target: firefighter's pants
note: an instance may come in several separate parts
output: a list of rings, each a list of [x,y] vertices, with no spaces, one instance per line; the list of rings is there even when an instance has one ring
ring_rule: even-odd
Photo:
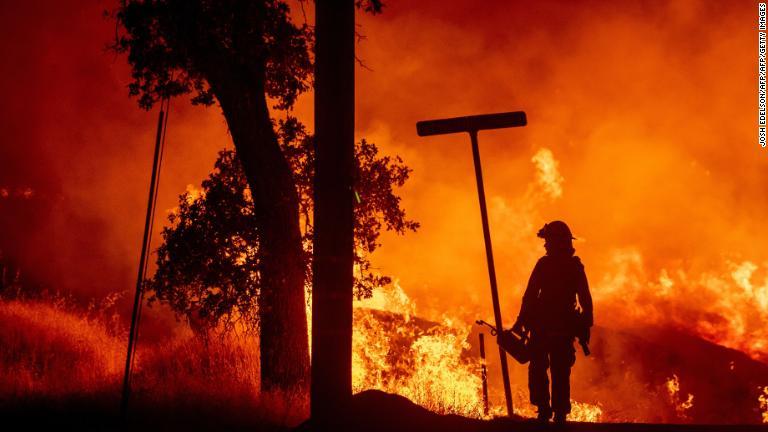
[[[532,404],[546,411],[550,409],[556,413],[570,413],[571,409],[570,398],[570,371],[575,362],[574,336],[547,332],[538,334],[532,334],[529,344],[530,353],[529,376],[529,384],[530,400]],[[549,380],[547,372],[550,368],[552,381],[552,395],[550,404]]]

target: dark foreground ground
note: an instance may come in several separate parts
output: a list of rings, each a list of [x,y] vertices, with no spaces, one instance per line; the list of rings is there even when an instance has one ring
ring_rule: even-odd
[[[486,421],[450,415],[439,415],[432,413],[402,397],[377,391],[365,391],[355,396],[351,415],[341,424],[337,425],[335,429],[354,431],[466,431],[486,432],[517,431],[525,432],[532,431],[632,432],[657,432],[661,431],[678,432],[703,432],[726,431],[740,432],[755,431],[768,432],[768,425],[674,425],[590,423],[569,423],[563,426],[543,425],[537,422],[520,418],[502,418]],[[299,431],[323,430],[307,423],[296,429]]]
[[[321,426],[308,421],[292,430],[296,432],[332,431],[412,431],[416,432],[437,431],[502,432],[513,431],[528,432],[539,431],[612,432],[711,432],[719,431],[740,432],[768,432],[768,425],[687,425],[620,423],[569,423],[563,426],[543,425],[531,420],[519,418],[499,418],[492,420],[480,420],[451,415],[441,415],[430,412],[402,397],[374,390],[369,390],[356,395],[349,413],[332,426]],[[139,416],[123,421],[113,416],[94,414],[84,405],[79,405],[80,409],[50,410],[25,409],[12,412],[0,409],[0,431],[57,430],[104,431],[264,431],[288,432],[292,429],[267,424],[238,424],[226,418],[185,416],[181,413],[164,413],[144,410]]]

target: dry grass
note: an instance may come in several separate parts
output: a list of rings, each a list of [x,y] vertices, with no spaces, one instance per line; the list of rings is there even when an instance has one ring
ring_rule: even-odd
[[[173,407],[174,411],[184,413],[200,420],[213,419],[219,424],[223,421],[234,426],[266,423],[283,426],[297,425],[308,415],[307,399],[291,394],[285,395],[266,394],[259,391],[259,359],[257,342],[250,338],[234,336],[213,337],[206,340],[185,333],[165,344],[150,346],[139,353],[133,380],[136,411],[144,412],[146,416],[155,417],[154,407],[161,406]]]
[[[121,368],[120,356],[124,351],[124,345],[105,323],[65,311],[59,306],[39,302],[29,303],[18,301],[9,301],[0,303],[0,400],[11,398],[29,398],[39,395],[54,398],[97,393],[116,385]]]
[[[0,301],[0,411],[14,415],[56,418],[76,417],[112,421],[117,420],[126,342],[125,333],[104,316],[75,310],[50,301],[12,301]],[[137,355],[129,417],[138,423],[183,425],[193,424],[198,428],[208,426],[214,429],[234,429],[251,428],[279,430],[296,424],[305,418],[308,412],[306,398],[289,395],[264,395],[259,392],[258,345],[252,339],[233,337],[213,337],[205,341],[186,332],[162,343],[141,346]]]

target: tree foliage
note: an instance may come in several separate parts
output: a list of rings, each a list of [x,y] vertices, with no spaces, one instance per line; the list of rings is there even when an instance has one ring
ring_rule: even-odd
[[[168,244],[159,263],[185,258],[189,267],[161,269],[169,281],[177,278],[189,291],[174,291],[170,285],[158,284],[155,299],[166,300],[188,314],[217,322],[226,317],[228,321],[256,317],[251,295],[237,296],[245,283],[259,290],[260,350],[262,389],[287,389],[306,385],[309,360],[304,294],[306,263],[299,218],[299,197],[292,167],[274,129],[274,110],[289,111],[300,94],[310,89],[313,73],[313,28],[307,24],[295,24],[286,0],[122,0],[114,15],[117,22],[116,36],[112,49],[126,55],[132,71],[129,92],[146,110],[165,97],[190,94],[192,103],[208,105],[218,102],[230,132],[239,164],[223,156],[218,170],[224,172],[237,168],[247,180],[252,208],[238,216],[212,202],[181,204],[175,221],[183,227],[179,233],[201,249],[185,251],[181,240],[178,247]],[[209,179],[214,199],[247,199],[225,191],[228,184],[236,190],[244,184],[232,181]],[[382,8],[381,0],[356,0],[356,8],[377,14]],[[249,271],[237,273],[250,252],[258,255]],[[227,217],[234,217],[233,226],[205,227]],[[239,235],[231,231],[249,219],[254,225]],[[199,215],[203,219],[185,221],[186,212]],[[243,238],[249,235],[257,236],[256,247]],[[218,251],[226,258],[234,261],[216,260]],[[212,232],[220,237],[208,239]],[[203,215],[212,212],[207,222]],[[194,273],[197,264],[202,274]]]
[[[219,153],[214,170],[202,184],[201,190],[189,190],[180,196],[178,208],[169,216],[171,224],[162,231],[163,243],[158,250],[157,271],[148,284],[152,291],[150,302],[159,301],[167,303],[180,315],[193,316],[212,326],[222,324],[229,329],[238,323],[247,329],[255,329],[258,322],[258,297],[260,286],[260,259],[259,236],[249,188],[236,154],[229,149]],[[407,218],[395,189],[404,185],[411,171],[400,158],[381,155],[376,145],[363,139],[355,145],[356,161],[355,192],[359,200],[355,208],[355,295],[359,298],[370,296],[373,289],[391,283],[390,277],[381,274],[371,265],[370,256],[380,245],[379,238],[384,229],[401,234],[418,229],[418,223]],[[291,118],[279,123],[278,136],[283,150],[292,168],[299,195],[307,274],[311,268],[314,151],[313,138],[297,120]]]
[[[290,9],[285,2],[277,0],[248,1],[242,0],[125,0],[115,14],[118,24],[125,30],[117,34],[113,47],[118,53],[127,53],[128,62],[132,67],[132,81],[129,85],[129,95],[138,97],[140,106],[148,110],[162,97],[193,93],[192,103],[210,105],[214,102],[215,93],[211,83],[220,75],[263,84],[266,95],[276,101],[276,108],[286,109],[291,107],[299,94],[309,89],[312,66],[310,52],[312,41],[311,28],[306,24],[298,26],[290,20]]]
[[[129,85],[129,95],[138,97],[139,105],[148,110],[160,99],[190,93],[194,104],[212,105],[216,95],[211,85],[212,78],[221,73],[228,75],[237,74],[240,80],[263,82],[265,93],[276,102],[275,109],[290,109],[297,97],[310,88],[312,72],[311,49],[313,42],[313,28],[309,24],[295,25],[291,19],[289,4],[280,0],[123,0],[114,15],[120,29],[111,48],[117,52],[126,54],[132,69],[132,81]],[[380,13],[383,8],[382,0],[356,0],[356,8],[372,14]]]

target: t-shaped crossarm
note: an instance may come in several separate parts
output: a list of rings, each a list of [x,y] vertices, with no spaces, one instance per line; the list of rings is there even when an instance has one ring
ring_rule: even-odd
[[[522,111],[469,116],[445,119],[431,120],[417,122],[417,135],[422,136],[449,134],[463,132],[469,133],[471,141],[478,193],[485,246],[496,328],[501,332],[503,328],[490,233],[482,174],[480,155],[477,135],[479,130],[495,129],[524,126],[527,124],[526,114]],[[500,363],[507,410],[509,416],[513,415],[512,397],[505,351],[499,346]]]
[[[458,133],[459,132],[475,132],[482,130],[526,126],[527,120],[525,112],[521,111],[479,115],[433,120],[429,120],[417,122],[417,134],[420,136],[425,136]]]

